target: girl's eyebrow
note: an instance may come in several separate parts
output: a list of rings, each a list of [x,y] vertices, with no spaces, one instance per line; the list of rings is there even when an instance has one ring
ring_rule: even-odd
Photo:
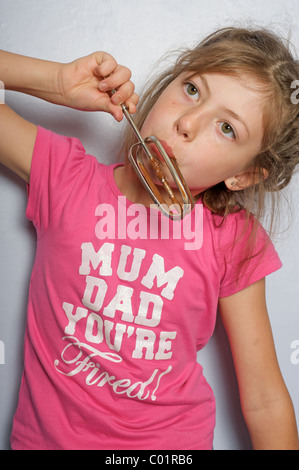
[[[198,76],[202,82],[205,88],[207,93],[210,94],[210,89],[208,83],[206,79],[203,75],[199,74]]]
[[[246,123],[237,113],[230,109],[226,107],[225,107],[222,109],[223,113],[230,115],[233,119],[237,120],[242,124],[245,129],[247,133],[248,137],[250,137],[250,133],[248,127]],[[209,94],[211,93],[207,79],[202,75],[200,74],[198,74],[198,76],[202,82],[205,88],[207,93]]]
[[[245,121],[236,113],[232,110],[228,108],[224,107],[226,108],[222,108],[222,111],[227,114],[231,116],[234,119],[239,121],[244,127],[247,133],[248,137],[250,137],[250,133],[247,125]]]

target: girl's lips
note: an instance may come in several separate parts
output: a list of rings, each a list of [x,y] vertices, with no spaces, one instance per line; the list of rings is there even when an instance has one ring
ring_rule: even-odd
[[[168,145],[166,141],[158,139],[163,148],[167,154],[169,158],[175,158],[174,155],[172,148]],[[150,145],[151,149],[161,162],[164,162],[164,159],[163,159],[161,154],[158,149],[154,143],[151,143]]]
[[[174,158],[174,154],[172,148],[168,145],[166,141],[162,140],[160,140],[160,142],[167,154],[170,158]]]

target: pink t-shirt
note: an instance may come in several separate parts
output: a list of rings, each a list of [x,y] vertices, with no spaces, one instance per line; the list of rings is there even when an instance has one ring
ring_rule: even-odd
[[[244,236],[232,249],[233,242],[241,233],[246,219],[243,212],[229,216],[223,224],[198,202],[192,213],[181,222],[171,222],[156,210],[133,204],[121,195],[114,181],[114,165],[108,166],[99,163],[95,157],[87,155],[81,143],[76,139],[63,137],[39,127],[33,156],[27,213],[37,230],[37,251],[31,279],[24,350],[24,371],[11,440],[12,449],[212,449],[215,420],[215,405],[213,393],[205,379],[196,354],[206,344],[213,333],[219,297],[231,295],[279,268],[281,264],[272,244],[268,243],[264,252],[253,257],[236,283],[237,265],[244,255],[244,248],[248,237]],[[260,228],[256,252],[267,242],[267,235]]]

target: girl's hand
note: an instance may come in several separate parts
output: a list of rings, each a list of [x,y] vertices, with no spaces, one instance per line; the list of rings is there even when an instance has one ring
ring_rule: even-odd
[[[127,68],[118,64],[114,58],[109,54],[104,52],[96,52],[85,57],[76,60],[70,63],[58,65],[56,80],[62,104],[76,109],[88,111],[104,111],[110,113],[117,121],[121,121],[123,117],[122,109],[120,105],[124,103],[129,107],[129,112],[134,114],[139,99],[138,95],[134,92],[134,84],[130,81],[131,75],[131,71]],[[115,94],[111,95],[110,90],[116,90]]]

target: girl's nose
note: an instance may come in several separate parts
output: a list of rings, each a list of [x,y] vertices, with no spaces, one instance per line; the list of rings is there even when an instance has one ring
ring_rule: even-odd
[[[201,111],[196,107],[195,107],[183,114],[176,120],[175,125],[176,132],[186,141],[192,141],[197,135],[199,131],[201,123]]]

